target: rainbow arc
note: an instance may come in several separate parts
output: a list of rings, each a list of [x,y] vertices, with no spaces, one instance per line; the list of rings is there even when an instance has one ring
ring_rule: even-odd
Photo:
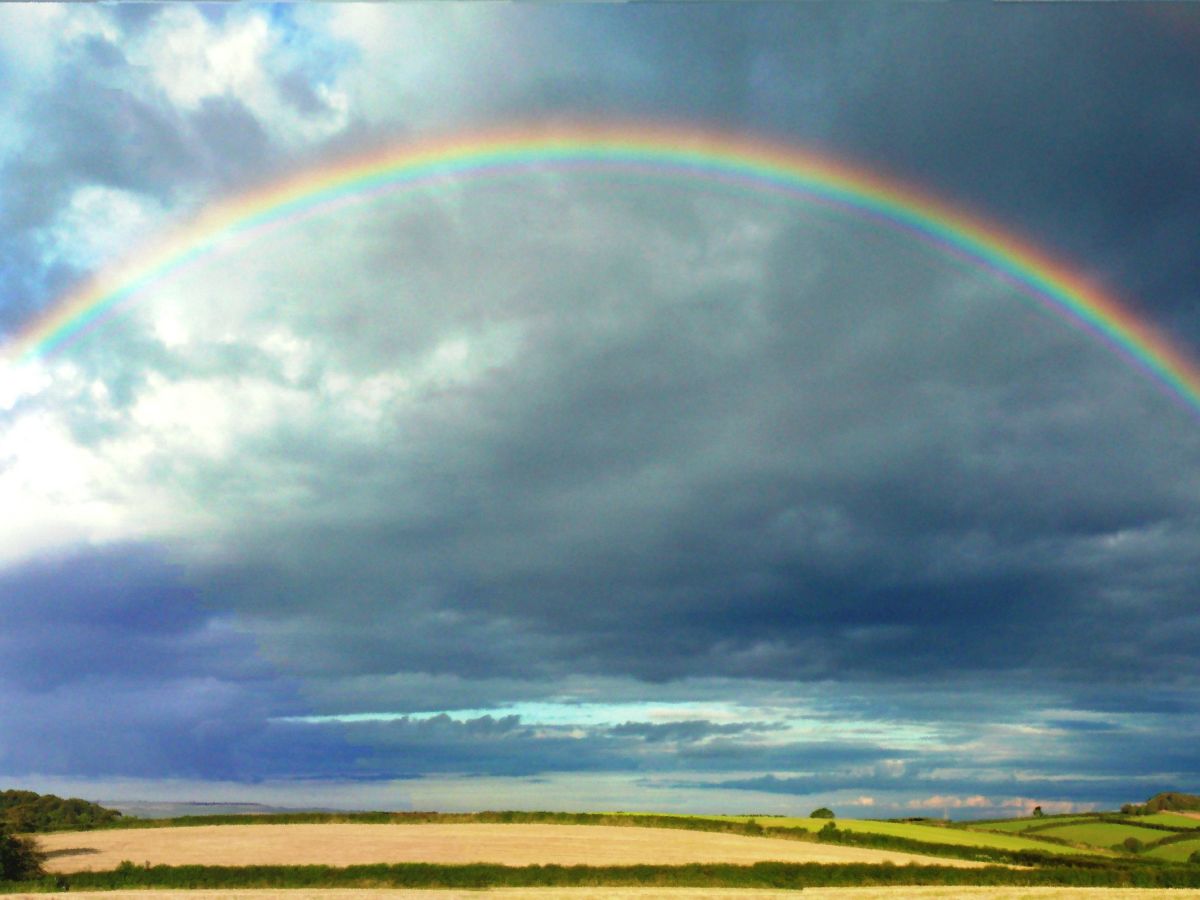
[[[182,228],[112,269],[99,273],[55,303],[2,351],[12,360],[23,362],[54,352],[119,310],[145,296],[148,288],[236,241],[241,242],[344,203],[388,192],[428,187],[442,180],[477,179],[535,169],[618,171],[637,176],[694,179],[831,206],[909,234],[1012,283],[1026,297],[1077,329],[1084,330],[1200,415],[1200,366],[1152,326],[1074,268],[997,225],[955,206],[920,188],[793,146],[713,132],[639,124],[510,129],[402,145],[324,165],[211,206]]]

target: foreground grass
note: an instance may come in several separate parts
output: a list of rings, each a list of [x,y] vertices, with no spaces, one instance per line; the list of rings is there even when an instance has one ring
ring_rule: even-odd
[[[948,866],[784,863],[762,862],[747,866],[724,864],[605,866],[573,866],[543,865],[512,867],[496,864],[440,865],[419,863],[342,866],[137,866],[127,862],[108,872],[83,872],[0,886],[1,893],[138,889],[371,888],[593,887],[796,888],[803,887],[925,885],[1200,888],[1200,868],[1188,866],[1052,866],[1030,870],[996,866],[970,870]]]

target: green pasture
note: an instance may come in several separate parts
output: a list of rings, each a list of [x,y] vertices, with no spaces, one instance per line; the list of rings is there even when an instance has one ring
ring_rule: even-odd
[[[983,821],[970,821],[958,824],[967,828],[1018,833],[1031,829],[1041,830],[1055,826],[1089,821],[1093,816],[1026,817],[1014,819]]]
[[[1034,851],[1062,855],[1079,855],[1080,849],[1020,836],[967,829],[950,825],[945,826],[916,823],[850,819],[818,819],[803,817],[714,816],[706,817],[743,822],[753,819],[766,828],[796,828],[815,833],[831,821],[840,829],[867,834],[883,835],[934,844],[1016,851]],[[1095,851],[1100,855],[1110,855],[1110,850],[1102,849]]]
[[[1088,823],[1070,824],[1041,831],[1037,833],[1077,843],[1101,847],[1111,847],[1124,841],[1129,838],[1134,838],[1147,844],[1159,841],[1169,835],[1164,831],[1132,825],[1097,821]]]
[[[1164,844],[1146,851],[1145,856],[1175,862],[1186,862],[1193,852],[1200,851],[1200,837],[1192,840]]]
[[[1136,817],[1133,821],[1169,826],[1186,830],[1193,829],[1200,829],[1200,819],[1169,812],[1161,812],[1154,814]]]

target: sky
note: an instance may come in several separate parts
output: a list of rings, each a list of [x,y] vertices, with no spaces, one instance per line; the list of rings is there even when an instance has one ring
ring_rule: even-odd
[[[1115,807],[1166,790],[1200,791],[1200,409],[996,272],[872,216],[712,180],[543,166],[458,175],[327,206],[248,237],[140,287],[115,312],[48,352],[20,355],[40,323],[92,277],[115,272],[216,205],[361,155],[506,130],[613,126],[714,133],[820,155],[977,217],[1087,279],[1195,362],[1200,342],[1200,6],[1146,4],[250,4],[32,4],[0,6],[0,626],[0,784],[106,801],[216,801],[369,809],[625,809],[704,812],[977,817]]]

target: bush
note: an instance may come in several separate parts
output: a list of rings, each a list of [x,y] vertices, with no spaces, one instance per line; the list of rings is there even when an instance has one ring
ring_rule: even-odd
[[[1200,849],[1190,854],[1188,861],[1191,864],[1200,865]]]
[[[832,819],[836,817],[834,813],[830,808],[822,807],[811,811],[809,818]]]
[[[1135,837],[1127,837],[1117,849],[1123,849],[1132,853],[1139,853],[1143,850],[1143,845],[1142,841]]]
[[[42,874],[42,863],[45,858],[33,838],[11,834],[0,828],[0,880],[23,881],[34,879]]]

